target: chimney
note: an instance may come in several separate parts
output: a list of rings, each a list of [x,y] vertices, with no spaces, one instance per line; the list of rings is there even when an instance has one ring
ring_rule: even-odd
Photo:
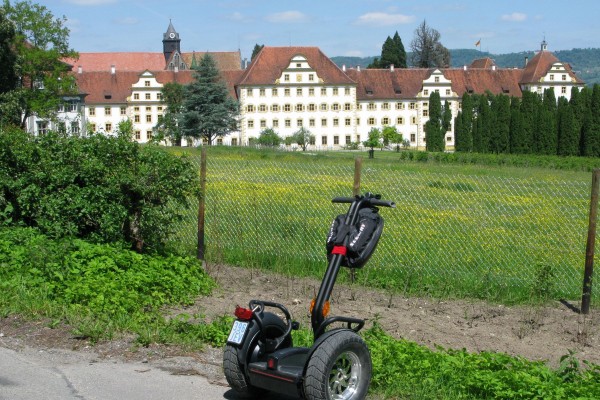
[[[116,72],[116,68],[114,64],[112,65],[111,66],[111,73],[113,76]]]
[[[390,64],[390,72],[394,72],[394,65],[392,64]]]
[[[465,71],[467,70],[467,66],[465,64],[463,67],[464,72]]]
[[[492,65],[492,70],[495,71],[496,69],[496,65]]]
[[[357,66],[357,71],[360,72],[360,66]]]
[[[83,70],[82,66],[80,66],[82,65],[78,66],[78,74],[82,74]]]
[[[529,57],[525,56],[525,68],[527,66],[528,62],[528,58]]]
[[[346,64],[342,65],[342,71],[345,72],[346,72],[346,65],[344,65]]]

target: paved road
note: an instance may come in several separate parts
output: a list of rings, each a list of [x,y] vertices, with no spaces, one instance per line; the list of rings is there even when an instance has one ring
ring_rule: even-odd
[[[42,351],[34,349],[25,349],[16,351],[0,347],[0,400],[69,400],[74,399],[83,400],[151,400],[168,399],[189,400],[235,399],[236,397],[229,388],[211,384],[203,377],[196,375],[175,375],[146,363],[129,363],[105,361],[97,361],[93,355],[61,350],[52,350]]]

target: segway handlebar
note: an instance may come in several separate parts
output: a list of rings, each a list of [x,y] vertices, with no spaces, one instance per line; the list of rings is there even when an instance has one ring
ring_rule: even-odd
[[[396,204],[392,201],[387,201],[378,199],[373,197],[367,199],[367,203],[372,206],[378,206],[395,208]],[[358,197],[336,197],[331,201],[334,203],[354,203],[352,202],[362,199]]]

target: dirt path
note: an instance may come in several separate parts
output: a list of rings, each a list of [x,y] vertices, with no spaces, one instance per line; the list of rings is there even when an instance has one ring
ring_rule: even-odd
[[[488,350],[522,356],[532,360],[544,360],[554,367],[562,356],[574,350],[577,358],[600,364],[600,311],[594,308],[589,316],[583,317],[559,302],[543,307],[529,306],[509,307],[477,301],[441,301],[429,298],[406,298],[390,295],[384,291],[337,285],[332,297],[332,314],[367,318],[367,328],[376,319],[387,332],[398,338],[404,338],[432,347],[436,345],[457,349],[464,348],[472,352]],[[147,348],[136,348],[133,337],[125,337],[92,346],[74,337],[68,327],[48,328],[48,321],[25,321],[12,317],[0,318],[0,346],[17,349],[26,347],[44,349],[59,348],[93,353],[103,359],[120,359],[147,362],[176,374],[198,374],[206,377],[214,384],[226,385],[221,370],[222,352],[218,349],[207,348],[203,353],[188,354],[173,346],[151,346]],[[199,298],[193,306],[169,311],[174,314],[182,312],[203,314],[209,319],[233,312],[236,304],[245,305],[252,299],[275,300],[288,306],[294,318],[304,326],[309,326],[308,307],[311,299],[319,288],[320,280],[304,278],[291,278],[265,272],[219,265],[208,265],[209,272],[220,284],[211,297]]]

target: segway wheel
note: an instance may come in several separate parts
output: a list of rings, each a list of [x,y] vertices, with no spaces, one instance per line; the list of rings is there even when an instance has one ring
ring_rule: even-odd
[[[232,346],[228,345],[224,348],[223,361],[223,367],[225,376],[227,381],[231,387],[233,389],[240,394],[248,396],[256,396],[265,392],[262,390],[252,386],[248,383],[239,363],[237,353],[238,349]]]
[[[363,400],[366,396],[371,378],[372,365],[369,351],[366,344],[359,335],[352,331],[343,330],[325,339],[314,352],[309,361],[304,382],[304,389],[307,400]]]

